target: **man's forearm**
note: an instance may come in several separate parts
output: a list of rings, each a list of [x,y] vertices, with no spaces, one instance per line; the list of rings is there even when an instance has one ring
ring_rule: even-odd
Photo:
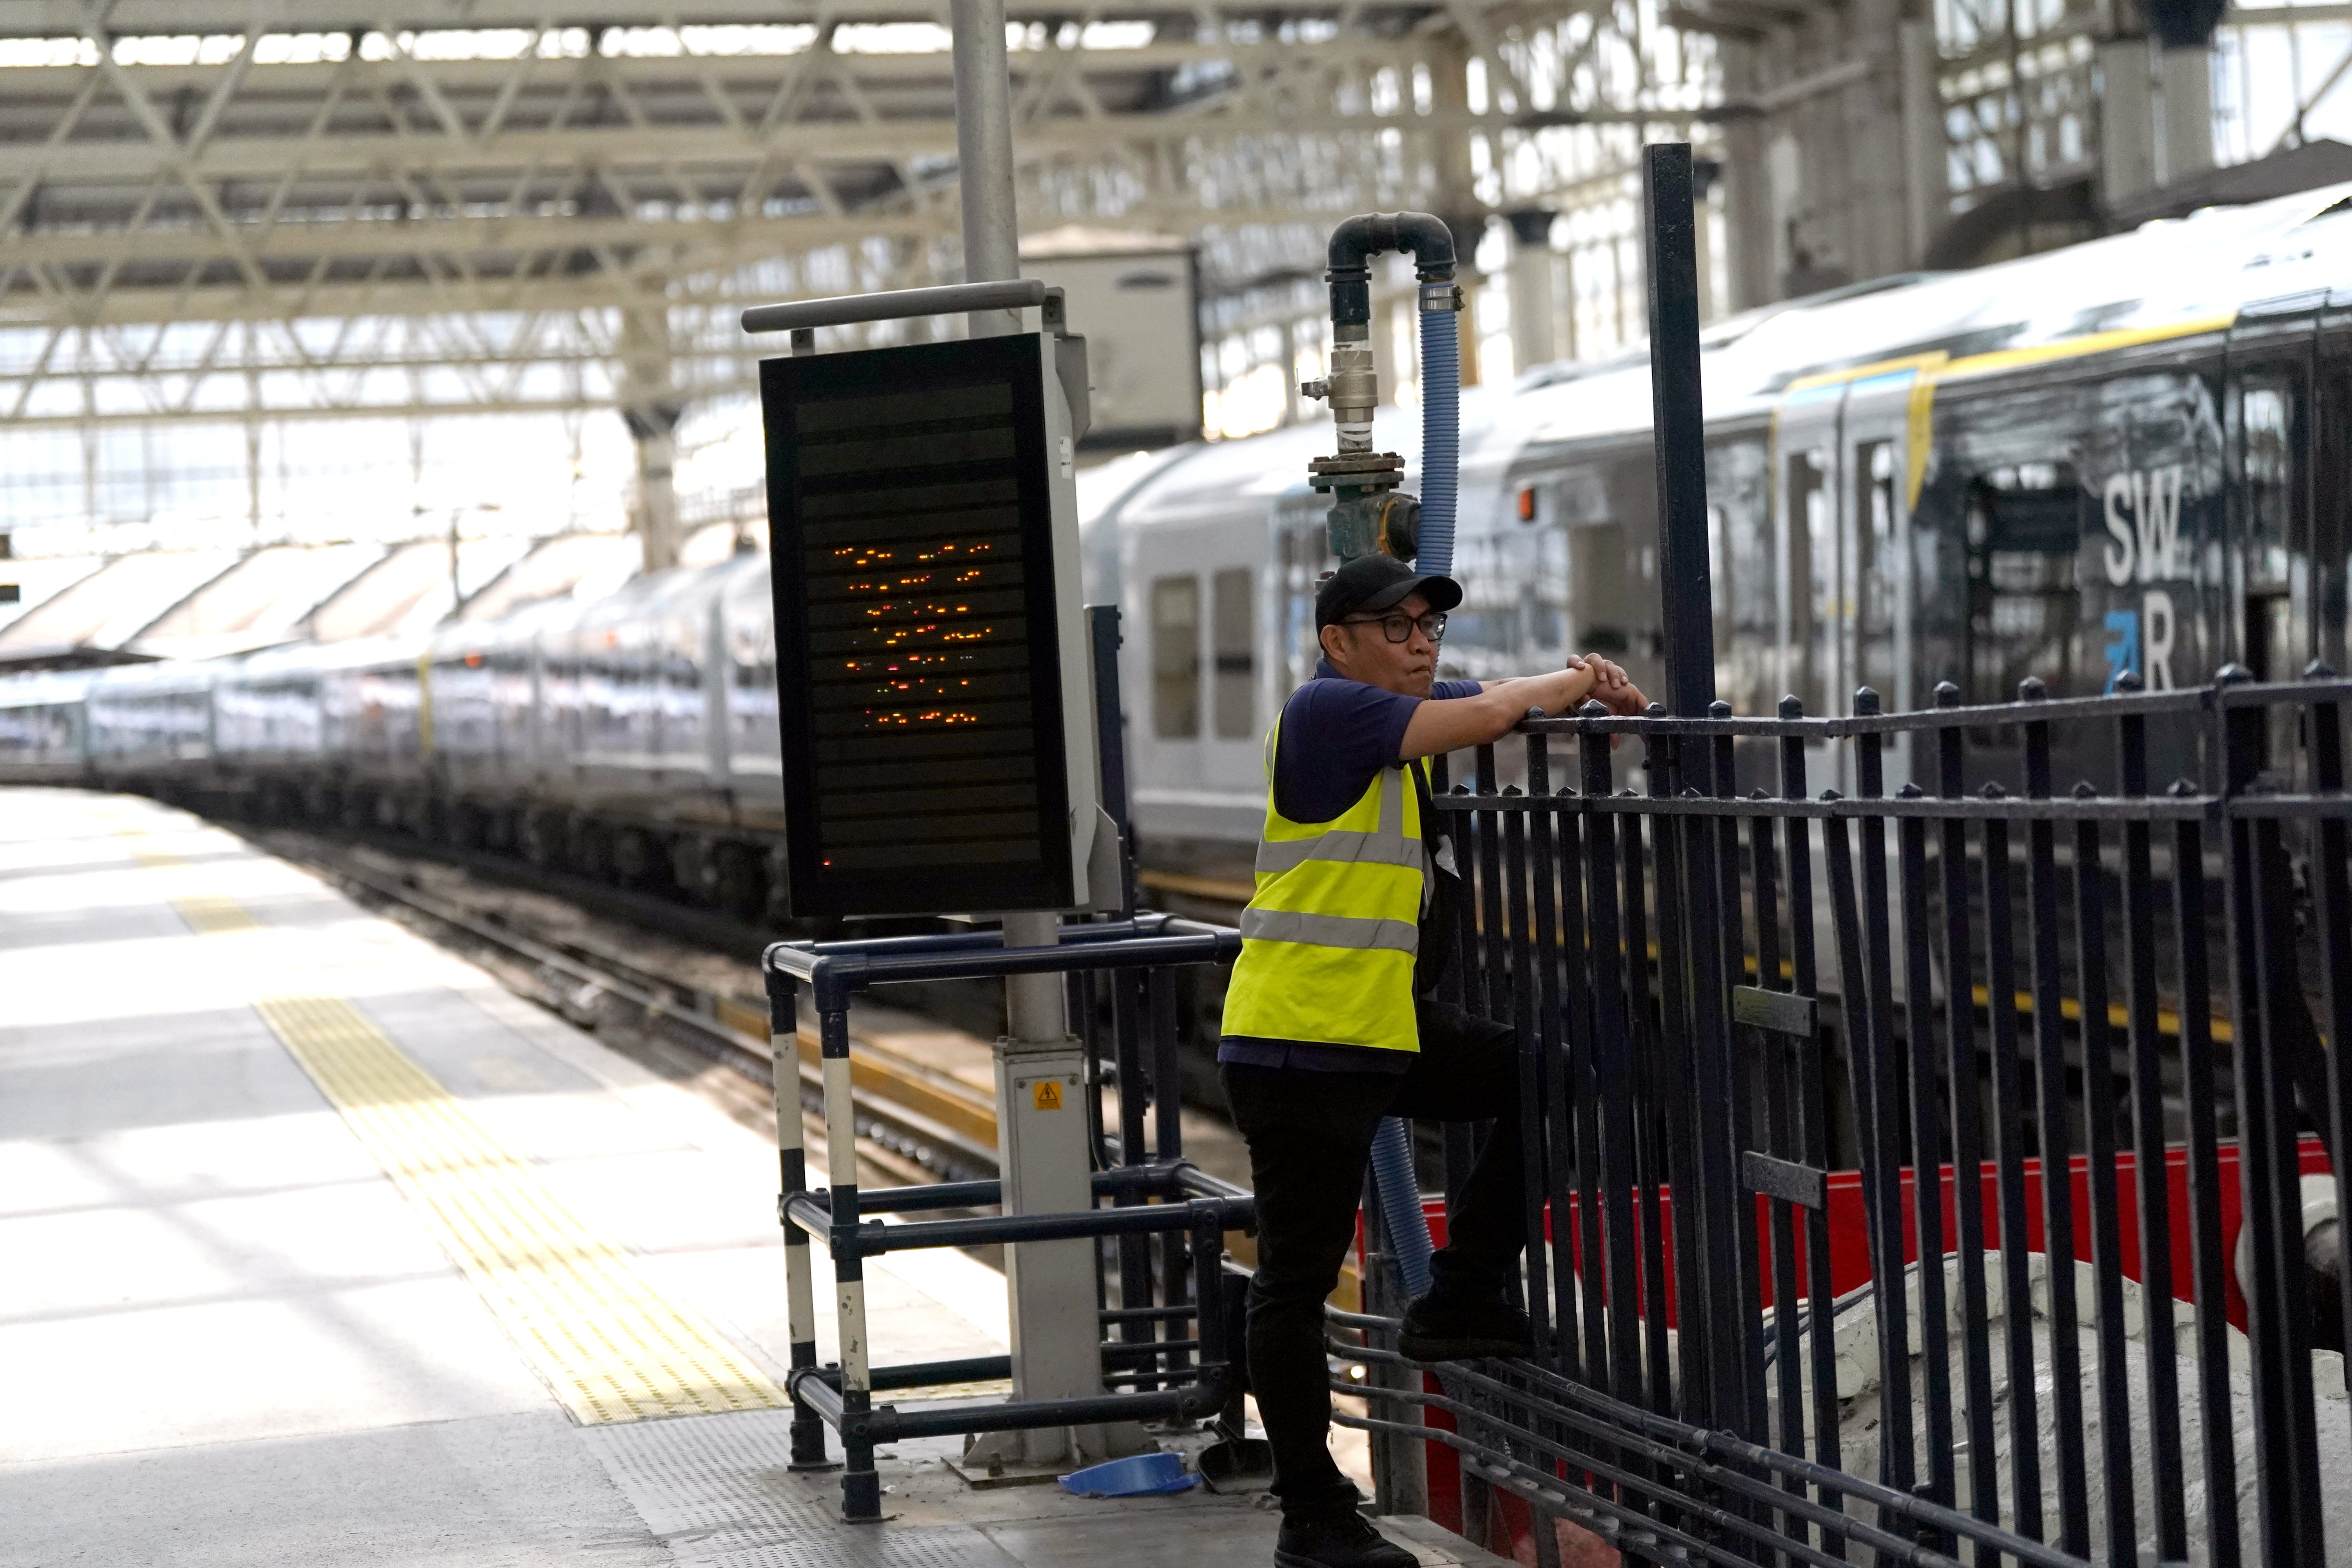
[[[1580,665],[1572,668],[1483,684],[1479,695],[1445,701],[1423,702],[1408,725],[1400,752],[1400,761],[1492,742],[1508,732],[1534,707],[1549,714],[1567,710],[1593,691],[1596,673]]]

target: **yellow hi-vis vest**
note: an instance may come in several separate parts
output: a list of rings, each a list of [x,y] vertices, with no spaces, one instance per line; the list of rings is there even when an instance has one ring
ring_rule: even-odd
[[[1255,893],[1240,918],[1243,946],[1227,993],[1223,1021],[1224,1035],[1417,1052],[1413,987],[1420,920],[1433,889],[1422,829],[1419,793],[1403,766],[1385,766],[1349,809],[1328,822],[1303,825],[1280,815],[1272,786],[1279,723],[1266,740],[1267,806],[1255,861]]]

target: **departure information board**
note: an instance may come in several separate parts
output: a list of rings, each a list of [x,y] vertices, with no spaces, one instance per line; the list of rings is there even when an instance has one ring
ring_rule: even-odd
[[[1075,903],[1062,639],[1057,605],[1045,355],[1034,334],[770,360],[761,364],[792,913],[802,918],[1059,909]]]

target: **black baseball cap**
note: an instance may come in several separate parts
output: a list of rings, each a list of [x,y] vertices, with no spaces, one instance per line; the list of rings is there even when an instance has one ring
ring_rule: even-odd
[[[1391,608],[1417,591],[1422,594],[1433,611],[1445,612],[1460,605],[1464,595],[1459,584],[1444,574],[1417,573],[1404,561],[1384,554],[1370,554],[1347,562],[1319,584],[1317,600],[1317,628],[1361,614],[1377,614]]]

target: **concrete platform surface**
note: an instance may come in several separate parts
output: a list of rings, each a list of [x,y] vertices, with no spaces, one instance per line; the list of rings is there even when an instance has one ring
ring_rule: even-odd
[[[1270,1562],[1275,1519],[1245,1497],[1087,1501],[1046,1486],[972,1492],[943,1464],[955,1441],[903,1445],[884,1461],[889,1522],[842,1525],[832,1475],[785,1471],[783,1266],[773,1215],[773,1148],[717,1110],[501,989],[485,974],[228,834],[146,800],[67,791],[0,789],[0,1564],[1178,1564]],[[1007,1338],[1003,1278],[961,1255],[898,1254],[866,1270],[877,1362],[994,1353]],[[1430,1564],[1497,1562],[1422,1521],[1386,1521]]]

